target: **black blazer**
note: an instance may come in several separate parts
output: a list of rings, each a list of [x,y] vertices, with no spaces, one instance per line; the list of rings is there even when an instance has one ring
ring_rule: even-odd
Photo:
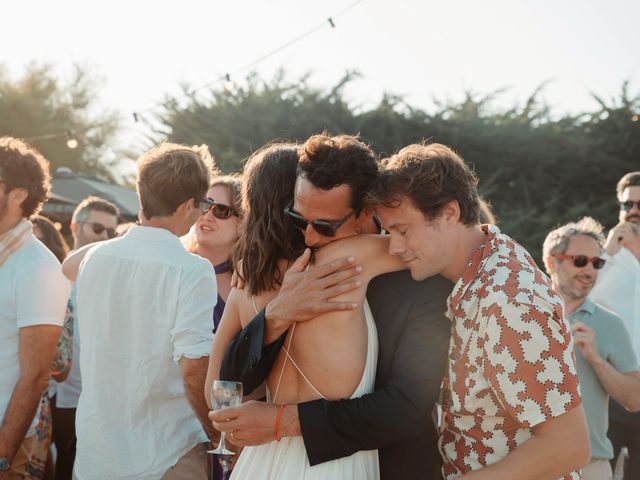
[[[298,408],[302,433],[310,465],[348,456],[360,450],[378,449],[382,480],[431,478],[441,461],[437,448],[437,432],[431,415],[446,367],[451,323],[445,316],[446,300],[452,288],[452,282],[438,276],[418,282],[412,280],[407,270],[383,275],[372,280],[367,291],[367,298],[378,329],[379,347],[375,391],[360,398],[336,401],[316,400],[300,404]],[[264,310],[234,339],[227,349],[221,370],[221,379],[243,381],[246,392],[250,392],[265,380],[284,341],[284,335],[271,345],[263,347]]]

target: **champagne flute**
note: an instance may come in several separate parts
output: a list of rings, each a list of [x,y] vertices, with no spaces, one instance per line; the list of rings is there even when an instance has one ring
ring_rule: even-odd
[[[211,403],[214,410],[218,410],[228,407],[240,405],[242,399],[243,389],[241,382],[225,381],[215,380],[212,386],[211,393]],[[232,462],[231,460],[235,453],[225,448],[225,432],[221,432],[219,445],[216,449],[208,451],[207,453],[219,455],[219,461],[224,471],[227,472]]]

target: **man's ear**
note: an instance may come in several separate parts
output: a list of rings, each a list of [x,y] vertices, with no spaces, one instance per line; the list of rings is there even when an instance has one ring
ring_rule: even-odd
[[[460,216],[460,208],[457,200],[451,200],[444,204],[440,211],[440,216],[445,222],[454,224],[459,222]]]
[[[22,207],[22,203],[28,198],[28,192],[26,189],[22,188],[14,188],[9,192],[8,196],[10,201],[15,202]]]
[[[74,222],[70,224],[70,229],[72,233],[72,234],[76,234],[78,230],[79,226],[79,224]]]
[[[554,258],[549,255],[548,255],[543,258],[543,262],[547,271],[549,274],[556,273],[558,265],[557,264],[557,259]]]
[[[185,216],[189,215],[194,208],[197,208],[195,199],[191,198],[190,198],[185,201],[179,205],[174,213],[175,214],[185,215]]]

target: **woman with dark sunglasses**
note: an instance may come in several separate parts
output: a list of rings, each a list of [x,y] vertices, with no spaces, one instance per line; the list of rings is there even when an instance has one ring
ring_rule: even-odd
[[[371,278],[382,273],[406,268],[403,262],[387,254],[388,238],[376,235],[361,235],[335,241],[315,252],[319,264],[349,256],[357,256],[358,262],[362,262],[362,288],[339,296],[336,300],[356,303],[359,307],[351,311],[333,312],[299,324],[288,331],[284,346],[269,375],[267,382],[267,400],[275,404],[297,403],[320,398],[336,399],[358,397],[373,390],[377,357],[377,335],[374,322],[365,299],[366,285]],[[265,147],[250,158],[245,167],[243,181],[243,203],[245,215],[240,238],[234,252],[234,258],[242,259],[240,276],[245,283],[245,289],[232,289],[212,350],[205,390],[208,402],[211,384],[217,379],[225,349],[231,340],[277,293],[285,272],[304,250],[303,236],[285,211],[291,199],[298,165],[297,146],[279,144]],[[244,449],[232,476],[237,479],[316,479],[332,478],[379,479],[377,451],[360,451],[351,456],[310,467],[302,437],[279,438],[277,425],[274,432],[275,440],[268,444]],[[225,436],[225,442],[234,442],[234,431]]]
[[[213,180],[207,193],[207,199],[201,203],[202,214],[198,219],[193,227],[189,251],[209,260],[215,269],[218,292],[218,300],[213,315],[213,328],[214,334],[220,322],[231,287],[231,281],[233,270],[231,260],[233,246],[238,238],[242,215],[241,196],[241,182],[239,176],[219,176]]]

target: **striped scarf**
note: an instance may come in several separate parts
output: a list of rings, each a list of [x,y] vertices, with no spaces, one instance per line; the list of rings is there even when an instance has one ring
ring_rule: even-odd
[[[0,267],[10,258],[12,254],[22,247],[30,237],[32,233],[32,224],[23,218],[17,225],[7,232],[1,235],[0,236]]]

